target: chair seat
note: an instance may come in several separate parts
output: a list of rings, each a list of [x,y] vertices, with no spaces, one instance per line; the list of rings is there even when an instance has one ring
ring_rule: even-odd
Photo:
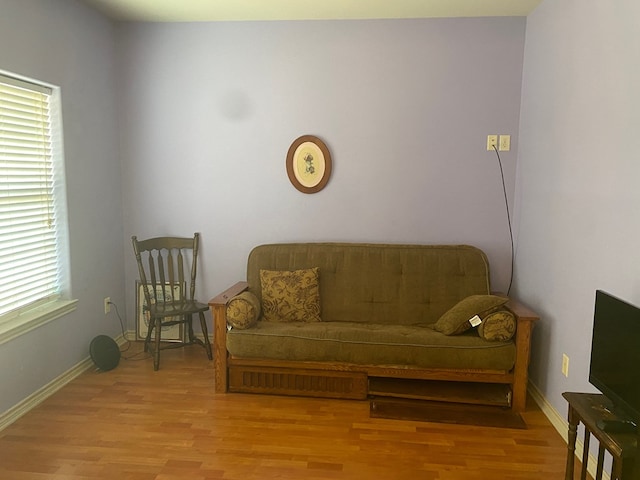
[[[166,303],[150,306],[149,311],[152,317],[164,317],[184,315],[207,311],[209,308],[207,304],[204,304],[194,300],[184,300],[186,301]]]

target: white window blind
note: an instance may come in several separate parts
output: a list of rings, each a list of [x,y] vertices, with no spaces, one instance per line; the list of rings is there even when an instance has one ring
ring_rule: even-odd
[[[54,165],[52,159],[52,131],[50,107],[51,88],[0,75],[0,319],[25,307],[32,307],[56,299],[60,294],[54,189]]]

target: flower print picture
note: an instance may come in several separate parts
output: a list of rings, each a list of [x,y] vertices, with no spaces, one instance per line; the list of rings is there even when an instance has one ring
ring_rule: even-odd
[[[313,157],[311,154],[307,154],[304,159],[306,164],[305,173],[312,175],[315,173],[315,169],[313,165]]]
[[[315,193],[321,190],[327,184],[331,170],[331,158],[327,147],[321,140],[313,136],[307,135],[298,138],[290,147],[287,157],[287,172],[290,180],[296,189],[304,193]]]

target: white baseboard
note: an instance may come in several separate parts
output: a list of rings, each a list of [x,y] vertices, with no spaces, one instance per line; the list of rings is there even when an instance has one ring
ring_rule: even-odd
[[[548,401],[534,384],[529,381],[528,388],[528,392],[554,427],[562,437],[567,444],[568,442],[568,422]],[[590,452],[588,457],[587,470],[593,479],[595,478],[597,465],[597,458]],[[584,444],[580,439],[577,438],[575,452],[578,459],[582,462],[582,455]],[[610,480],[610,475],[605,471],[602,476],[603,480]]]
[[[86,371],[95,366],[89,356],[83,360],[29,396],[0,415],[0,431],[1,431],[27,413],[70,382]],[[126,342],[124,337],[121,335],[115,339],[119,346]],[[127,332],[127,338],[131,336],[132,332]]]

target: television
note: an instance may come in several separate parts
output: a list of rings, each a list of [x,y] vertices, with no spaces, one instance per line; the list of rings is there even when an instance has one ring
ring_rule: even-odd
[[[596,290],[589,376],[589,382],[599,390],[612,404],[611,412],[613,419],[609,421],[610,425],[600,426],[606,430],[622,430],[621,425],[640,424],[640,308],[637,307],[603,291]]]

